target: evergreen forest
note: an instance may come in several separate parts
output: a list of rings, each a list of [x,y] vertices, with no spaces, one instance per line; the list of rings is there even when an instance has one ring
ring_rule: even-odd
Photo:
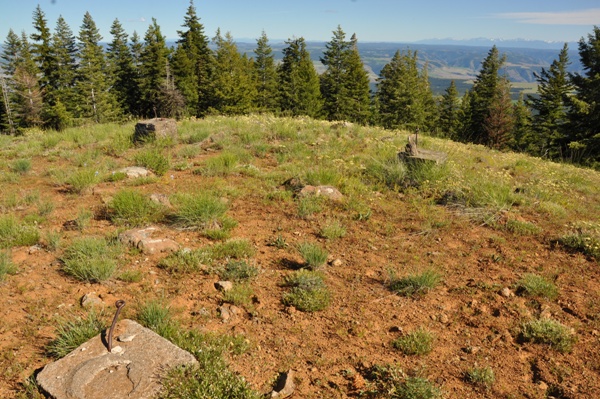
[[[63,18],[59,16],[53,31],[39,4],[33,13],[33,32],[19,34],[10,30],[2,46],[0,80],[2,92],[0,108],[0,129],[4,134],[19,135],[32,128],[60,130],[73,126],[155,117],[200,118],[210,115],[243,115],[259,113],[340,121],[420,132],[457,141],[484,145],[494,149],[524,152],[547,159],[600,168],[600,27],[594,26],[592,32],[578,42],[578,51],[583,72],[567,72],[570,62],[567,43],[549,67],[536,72],[537,94],[520,97],[516,102],[511,100],[509,78],[501,72],[507,58],[495,46],[490,49],[471,88],[461,97],[453,81],[440,97],[433,96],[426,67],[419,67],[417,51],[398,51],[380,73],[373,92],[358,49],[356,35],[347,35],[340,26],[335,29],[320,59],[326,71],[317,73],[302,37],[287,39],[282,60],[277,63],[265,31],[257,40],[253,56],[241,54],[232,36],[219,30],[209,39],[192,0],[183,19],[175,46],[168,47],[157,20],[153,19],[143,36],[126,33],[118,19],[112,23],[109,40],[102,37],[91,15],[85,13],[77,36]]]

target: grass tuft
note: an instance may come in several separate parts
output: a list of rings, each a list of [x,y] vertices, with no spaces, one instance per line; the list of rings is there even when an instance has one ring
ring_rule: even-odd
[[[176,224],[184,228],[191,228],[200,230],[214,228],[215,225],[218,226],[228,208],[226,203],[219,198],[209,194],[202,193],[191,195],[187,194],[181,195],[177,195],[172,198],[172,202],[176,209],[173,219]]]
[[[218,275],[221,280],[237,281],[237,282],[249,280],[257,276],[259,272],[258,268],[254,266],[250,265],[244,260],[231,260],[225,264],[225,266],[217,270]]]
[[[395,274],[392,271],[390,278],[389,289],[400,295],[412,297],[420,296],[425,294],[437,286],[441,280],[441,276],[436,270],[429,269],[417,274],[412,274],[402,278],[396,278]]]
[[[124,225],[132,227],[146,225],[160,221],[164,215],[164,207],[137,191],[124,189],[116,193],[108,206],[110,218],[113,222],[119,225]]]
[[[163,176],[170,168],[170,160],[167,156],[163,155],[161,151],[157,148],[153,148],[148,150],[142,151],[135,155],[134,159],[136,166],[140,166],[149,169],[159,176]]]
[[[6,275],[11,275],[17,272],[17,267],[13,264],[10,253],[5,251],[0,251],[0,282],[4,281]]]
[[[487,388],[491,387],[495,381],[495,376],[492,367],[475,367],[465,372],[465,380],[469,383]]]
[[[176,338],[179,332],[179,325],[173,319],[171,308],[159,300],[152,300],[143,304],[139,309],[137,315],[137,319],[139,323],[155,332],[165,338],[172,341]]]
[[[516,291],[519,295],[534,297],[544,297],[550,300],[555,299],[558,295],[558,289],[555,284],[543,277],[535,274],[527,273],[516,284]]]
[[[320,230],[319,235],[324,238],[331,240],[342,238],[346,235],[346,229],[339,221],[335,220],[328,223]]]
[[[65,320],[60,323],[57,332],[57,337],[47,346],[47,353],[51,356],[58,359],[64,357],[75,349],[80,345],[99,334],[106,328],[101,319],[101,315],[91,311],[85,318],[78,317],[73,320]]]
[[[40,238],[39,230],[35,227],[24,224],[19,221],[12,215],[7,215],[5,216],[0,216],[0,248],[7,248],[21,246],[29,246],[37,244]]]
[[[304,260],[306,268],[310,270],[316,270],[322,267],[326,263],[328,256],[328,252],[315,243],[303,242],[297,245],[297,249],[300,254]]]
[[[408,376],[400,369],[396,366],[390,365],[375,365],[366,370],[365,376],[369,382],[367,392],[369,397],[399,399],[437,399],[442,397],[442,392],[438,387],[425,378],[417,376]]]
[[[104,238],[88,237],[84,237],[76,240],[68,247],[66,248],[62,258],[64,272],[80,280],[94,283],[104,281],[111,278],[117,267],[117,258],[120,253],[120,247],[109,243]]]
[[[184,249],[173,252],[159,262],[158,266],[168,271],[172,274],[185,274],[197,272],[203,269],[203,266],[210,263],[212,259],[209,251],[205,249],[190,250]]]
[[[527,342],[546,344],[562,353],[570,352],[577,339],[573,332],[567,327],[563,325],[558,321],[547,318],[543,318],[541,319],[535,319],[524,323],[521,327],[521,338]]]
[[[291,274],[284,279],[284,286],[291,287],[290,291],[284,294],[283,299],[284,305],[293,306],[299,310],[307,312],[312,312],[325,309],[330,304],[331,295],[327,287],[321,274],[313,271],[302,269]]]
[[[30,171],[32,166],[31,164],[31,160],[27,159],[16,159],[11,165],[11,170],[15,173],[22,175],[23,175]]]
[[[434,336],[431,332],[423,328],[419,328],[419,329],[398,338],[392,342],[392,345],[407,355],[421,355],[428,354],[433,349]]]

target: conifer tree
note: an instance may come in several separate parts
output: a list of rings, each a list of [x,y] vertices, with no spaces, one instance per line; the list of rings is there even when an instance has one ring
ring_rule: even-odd
[[[533,110],[532,125],[533,134],[524,138],[526,140],[523,144],[528,152],[540,156],[548,156],[555,159],[565,153],[566,138],[568,134],[568,110],[570,101],[569,97],[573,89],[567,70],[569,63],[568,46],[565,42],[557,60],[554,60],[548,69],[542,68],[540,74],[534,73],[537,83],[537,96],[528,96],[527,104]]]
[[[185,98],[188,111],[191,115],[201,116],[205,115],[211,105],[210,101],[214,97],[211,93],[212,85],[213,60],[208,38],[204,33],[204,28],[197,15],[193,0],[191,0],[182,26],[184,30],[178,32],[179,38],[172,60],[173,70],[176,86]]]
[[[56,60],[53,54],[52,37],[50,30],[48,26],[46,16],[38,3],[33,15],[33,25],[36,33],[31,34],[31,38],[34,42],[32,48],[32,52],[40,72],[39,83],[45,97],[52,95],[52,77],[54,72],[57,68]]]
[[[303,115],[313,117],[317,117],[321,114],[322,102],[320,91],[319,78],[306,47],[305,39],[301,37],[299,38],[286,40],[287,47],[283,48],[283,59],[278,68],[280,109],[286,114],[294,116]]]
[[[320,60],[327,69],[320,77],[321,91],[323,98],[323,110],[329,120],[346,120],[354,122],[366,123],[370,115],[369,83],[368,76],[363,66],[358,49],[356,36],[354,34],[349,42],[345,38],[345,33],[339,25],[333,33],[332,40],[326,44],[324,55]]]
[[[52,38],[53,54],[56,61],[56,68],[52,73],[52,79],[54,90],[52,93],[53,98],[48,101],[53,104],[60,101],[66,108],[70,118],[77,108],[76,84],[78,63],[77,59],[78,51],[76,39],[72,31],[62,16],[59,16],[54,34]]]
[[[250,112],[257,94],[255,83],[253,79],[252,72],[253,67],[249,59],[245,56],[240,55],[237,46],[229,32],[223,36],[221,35],[220,30],[217,30],[216,36],[213,40],[216,46],[215,55],[215,65],[212,82],[213,104],[212,110],[226,115],[239,114],[244,114]]]
[[[572,161],[598,165],[600,161],[600,33],[600,27],[594,26],[592,33],[588,34],[587,39],[581,38],[578,44],[580,60],[584,70],[583,74],[575,73],[570,76],[575,89],[575,96],[571,99],[570,124],[570,133],[565,140],[568,156]]]
[[[109,90],[111,84],[109,70],[105,57],[103,48],[100,44],[102,37],[90,13],[85,13],[78,37],[79,41],[79,58],[80,62],[79,66],[77,84],[77,91],[80,98],[77,117],[94,121],[100,123],[116,119],[119,111],[115,98]]]
[[[459,119],[460,103],[459,94],[454,80],[452,80],[449,86],[444,93],[439,104],[439,128],[443,137],[452,138],[456,138],[456,133],[458,129],[460,121]]]
[[[168,52],[164,38],[158,25],[156,19],[153,18],[151,24],[145,34],[143,50],[140,55],[140,73],[141,83],[140,88],[142,96],[141,110],[143,115],[154,117],[157,116],[163,116],[160,109],[160,99],[162,88],[166,86],[167,80],[167,75],[166,77]]]
[[[501,81],[500,71],[505,61],[506,56],[500,56],[497,47],[494,45],[485,59],[472,87],[469,99],[470,111],[469,109],[470,119],[469,124],[465,124],[460,134],[460,140],[489,145],[490,143],[489,130],[485,128],[485,121],[490,115],[491,106],[493,102],[501,98],[499,88]]]
[[[5,74],[9,77],[13,75],[19,62],[21,50],[21,40],[17,34],[10,28],[2,48],[2,54],[0,57],[3,61],[3,65],[2,66]]]
[[[417,53],[409,50],[405,53],[396,52],[390,63],[386,64],[380,74],[377,85],[377,98],[380,123],[385,127],[391,129],[403,128],[408,129],[421,129],[428,130],[431,126],[431,120],[435,115],[433,98],[429,84],[426,68],[420,73],[417,62]]]
[[[527,150],[528,140],[530,139],[532,132],[531,124],[532,114],[525,101],[523,93],[520,93],[518,100],[513,106],[514,127],[513,132],[513,139],[510,144],[510,147],[516,151],[523,152]]]
[[[270,47],[268,38],[264,30],[257,42],[257,46],[254,52],[256,57],[253,63],[257,89],[256,106],[259,111],[274,112],[278,110],[277,93],[277,73],[272,48]]]
[[[134,63],[132,52],[128,44],[128,37],[118,19],[115,19],[110,30],[113,40],[109,43],[107,51],[107,58],[109,62],[111,74],[113,78],[113,84],[111,90],[114,94],[122,110],[126,113],[132,115],[137,115],[138,109],[138,104],[140,96],[139,81]]]
[[[347,60],[350,47],[350,43],[345,38],[345,33],[339,25],[333,33],[332,40],[326,44],[324,53],[320,60],[323,65],[327,67],[326,71],[320,76],[320,82],[321,92],[323,99],[323,110],[326,116],[330,120],[347,120],[348,111],[346,101],[347,95],[345,81],[347,77],[346,72]]]
[[[350,41],[350,48],[348,52],[346,71],[346,91],[349,109],[347,117],[349,121],[363,124],[367,124],[370,120],[372,116],[371,98],[370,91],[370,82],[368,74],[365,69],[358,49],[357,39],[355,34],[353,34]]]
[[[487,116],[484,120],[483,126],[487,139],[486,144],[492,148],[501,150],[506,149],[513,138],[514,120],[513,113],[513,108],[510,96],[510,84],[508,79],[504,78],[499,81],[492,99],[489,105]]]

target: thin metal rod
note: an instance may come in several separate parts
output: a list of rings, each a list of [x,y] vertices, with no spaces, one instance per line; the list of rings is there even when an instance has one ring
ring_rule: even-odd
[[[109,331],[107,339],[108,347],[108,351],[112,353],[112,344],[113,332],[116,325],[119,314],[121,310],[125,305],[125,301],[123,300],[119,300],[115,302],[115,305],[117,309],[115,314],[110,328]]]

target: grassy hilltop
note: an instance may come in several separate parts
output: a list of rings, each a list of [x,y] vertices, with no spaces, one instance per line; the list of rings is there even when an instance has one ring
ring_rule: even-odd
[[[0,136],[0,315],[0,398],[41,398],[30,376],[37,369],[65,354],[109,325],[117,298],[128,301],[121,317],[135,319],[194,354],[200,362],[196,368],[172,372],[164,381],[163,397],[254,398],[271,391],[279,372],[295,370],[296,398],[465,398],[588,398],[600,396],[600,172],[431,137],[419,137],[419,147],[448,153],[446,164],[406,166],[396,155],[406,147],[408,132],[296,118],[264,116],[216,117],[178,122],[178,138],[132,145],[133,124],[94,125],[57,132],[29,131],[22,136]],[[117,239],[125,230],[153,225],[180,247],[175,252],[148,254]],[[336,200],[297,192],[304,185],[336,187],[344,197]],[[107,310],[85,308],[80,304],[83,294],[98,293]],[[154,172],[151,176],[130,178],[119,169],[140,165]],[[232,290],[221,292],[213,286],[219,279],[233,282]]]

